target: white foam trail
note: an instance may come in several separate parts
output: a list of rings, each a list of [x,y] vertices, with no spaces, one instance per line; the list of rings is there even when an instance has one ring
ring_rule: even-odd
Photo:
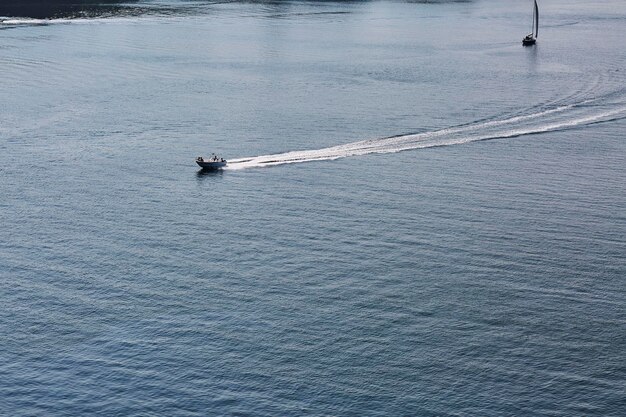
[[[0,26],[4,25],[5,26],[13,27],[18,26],[45,26],[57,24],[64,24],[89,23],[104,19],[104,18],[73,18],[53,18],[47,19],[25,18],[0,18]]]
[[[103,16],[91,17],[77,17],[55,18],[44,19],[28,18],[0,17],[0,29],[2,26],[9,27],[32,26],[44,26],[62,24],[110,24],[149,22],[160,18],[157,16],[139,18],[135,16],[115,16],[101,15]]]
[[[234,170],[257,167],[265,167],[286,164],[325,160],[331,160],[353,156],[360,156],[370,154],[392,153],[409,150],[441,146],[447,146],[494,139],[507,138],[535,134],[572,128],[614,118],[626,117],[626,106],[619,107],[592,114],[579,114],[589,108],[583,106],[597,100],[593,99],[579,103],[566,105],[536,113],[480,123],[428,132],[377,139],[366,140],[315,150],[294,151],[282,153],[235,159],[230,161],[227,169]]]
[[[492,135],[487,135],[470,138],[463,140],[455,141],[448,143],[442,143],[440,146],[465,143],[485,140],[505,138],[536,134],[567,129],[579,126],[583,126],[604,120],[611,119],[618,115],[622,114],[622,117],[626,117],[626,107],[623,107],[602,113],[568,121],[557,122],[549,124],[541,125],[531,129],[521,129],[513,130]]]
[[[51,20],[47,19],[22,18],[0,18],[0,25],[4,24],[5,25],[38,25],[49,24]]]

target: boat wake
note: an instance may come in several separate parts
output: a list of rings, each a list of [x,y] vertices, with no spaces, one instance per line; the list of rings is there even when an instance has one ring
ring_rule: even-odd
[[[391,153],[426,148],[464,144],[473,142],[518,137],[577,128],[603,122],[607,122],[626,118],[626,91],[618,91],[600,98],[587,99],[569,104],[561,103],[537,112],[479,121],[473,123],[432,131],[359,141],[320,149],[297,151],[235,159],[229,161],[227,169],[236,170],[315,161],[330,160],[362,155]]]

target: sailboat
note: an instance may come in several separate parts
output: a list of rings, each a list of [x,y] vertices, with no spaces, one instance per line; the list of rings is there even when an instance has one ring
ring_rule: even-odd
[[[539,15],[537,2],[538,1],[534,0],[533,21],[533,29],[531,33],[527,35],[522,41],[523,46],[535,45],[538,35]]]

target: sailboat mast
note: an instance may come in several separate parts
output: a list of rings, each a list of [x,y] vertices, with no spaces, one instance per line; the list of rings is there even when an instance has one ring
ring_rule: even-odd
[[[535,16],[534,7],[533,10],[533,18],[531,28],[531,34],[535,35],[534,34],[535,20]]]
[[[533,32],[536,39],[538,36],[539,16],[537,1],[535,0],[534,3],[534,14],[533,16],[534,28]]]

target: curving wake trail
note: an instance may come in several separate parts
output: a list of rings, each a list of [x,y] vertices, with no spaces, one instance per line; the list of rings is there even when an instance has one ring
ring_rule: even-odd
[[[593,124],[626,118],[626,91],[619,91],[597,98],[584,100],[569,104],[563,104],[537,112],[505,118],[477,122],[461,126],[457,126],[434,131],[359,141],[320,149],[297,151],[235,159],[230,161],[227,169],[234,170],[316,161],[336,159],[371,154],[393,153],[402,151],[442,146],[447,146],[487,140],[501,139],[570,129]]]

